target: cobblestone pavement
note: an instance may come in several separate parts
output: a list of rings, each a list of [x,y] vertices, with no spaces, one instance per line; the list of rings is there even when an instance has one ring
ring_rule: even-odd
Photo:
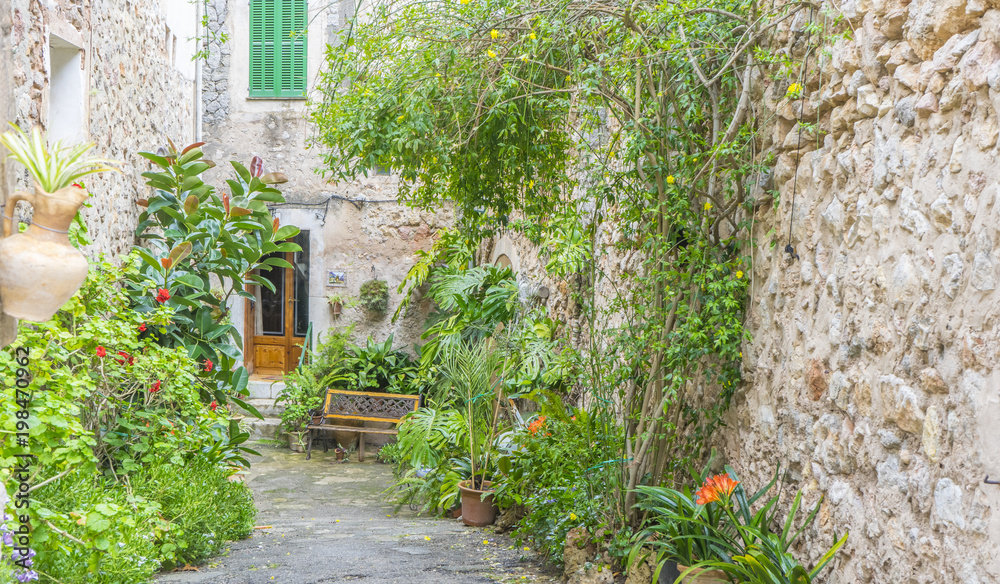
[[[159,575],[157,583],[270,584],[354,583],[367,584],[412,583],[558,583],[558,573],[543,567],[533,553],[516,546],[514,541],[487,528],[469,528],[458,521],[419,516],[405,507],[396,513],[382,494],[393,482],[391,468],[375,461],[370,452],[364,463],[357,462],[356,455],[347,463],[336,463],[333,453],[314,452],[311,460],[285,449],[256,444],[263,457],[255,458],[245,480],[254,492],[258,510],[257,527],[249,539],[232,543],[228,551],[195,571],[180,571]]]

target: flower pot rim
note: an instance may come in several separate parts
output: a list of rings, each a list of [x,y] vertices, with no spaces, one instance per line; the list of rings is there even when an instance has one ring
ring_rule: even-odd
[[[458,482],[458,489],[476,493],[493,492],[496,490],[491,487],[494,481],[485,480],[481,482],[487,488],[483,490],[478,490],[470,487],[472,479],[469,479]]]

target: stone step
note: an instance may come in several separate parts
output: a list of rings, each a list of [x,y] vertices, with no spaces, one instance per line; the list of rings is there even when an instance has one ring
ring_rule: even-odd
[[[279,418],[285,409],[285,405],[275,405],[275,400],[266,398],[252,398],[245,400],[247,403],[257,409],[260,414],[266,418]],[[235,413],[246,416],[248,418],[254,418],[253,414],[234,404],[232,408]]]
[[[254,418],[247,418],[243,423],[251,436],[250,440],[253,441],[261,439],[269,439],[273,440],[278,438],[278,430],[281,420],[278,418],[265,418],[261,420]]]
[[[252,399],[273,399],[277,397],[279,393],[283,390],[285,385],[283,381],[279,380],[255,378],[250,378],[247,388],[250,394],[249,397]]]

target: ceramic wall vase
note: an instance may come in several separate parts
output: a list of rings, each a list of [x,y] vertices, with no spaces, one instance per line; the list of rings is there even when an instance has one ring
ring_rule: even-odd
[[[85,190],[72,186],[47,194],[36,183],[34,193],[19,191],[9,197],[4,210],[6,235],[0,242],[0,297],[3,301],[3,309],[6,314],[28,321],[47,322],[77,291],[87,276],[88,266],[87,260],[68,240],[68,230],[78,210],[87,198]],[[18,201],[27,201],[34,210],[31,226],[23,233],[16,233],[16,224],[13,220],[15,206]]]

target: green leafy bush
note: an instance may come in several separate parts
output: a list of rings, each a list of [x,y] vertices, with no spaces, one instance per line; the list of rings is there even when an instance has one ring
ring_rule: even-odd
[[[499,461],[501,473],[496,480],[497,502],[503,507],[513,507],[523,512],[514,535],[521,541],[531,541],[542,555],[561,565],[566,534],[574,527],[584,527],[599,540],[611,535],[613,501],[607,499],[608,485],[620,481],[620,461],[607,458],[608,445],[622,438],[619,428],[599,412],[592,414],[583,409],[565,411],[558,396],[536,397],[544,404],[543,413],[516,430],[510,439],[517,445]]]
[[[373,279],[362,284],[360,288],[358,302],[364,309],[378,313],[384,313],[388,310],[389,300],[388,284],[383,280]]]
[[[179,151],[171,145],[170,152],[164,156],[140,153],[158,168],[143,174],[155,194],[146,202],[136,234],[148,247],[136,247],[141,261],[128,276],[128,289],[135,309],[140,312],[155,312],[166,306],[173,312],[159,341],[166,346],[181,347],[203,365],[199,378],[203,399],[223,404],[231,399],[250,413],[257,411],[244,401],[249,374],[241,362],[241,333],[229,322],[227,302],[234,295],[253,298],[246,285],[260,285],[274,290],[273,283],[253,271],[292,266],[284,259],[267,254],[301,251],[300,246],[288,240],[300,233],[296,226],[280,226],[272,216],[266,204],[284,202],[283,194],[273,186],[287,180],[280,172],[262,175],[263,163],[257,157],[251,165],[253,173],[237,162],[230,162],[236,175],[227,181],[229,194],[201,181],[200,175],[216,164],[205,159],[199,144],[193,144]],[[213,291],[213,281],[222,288]]]

